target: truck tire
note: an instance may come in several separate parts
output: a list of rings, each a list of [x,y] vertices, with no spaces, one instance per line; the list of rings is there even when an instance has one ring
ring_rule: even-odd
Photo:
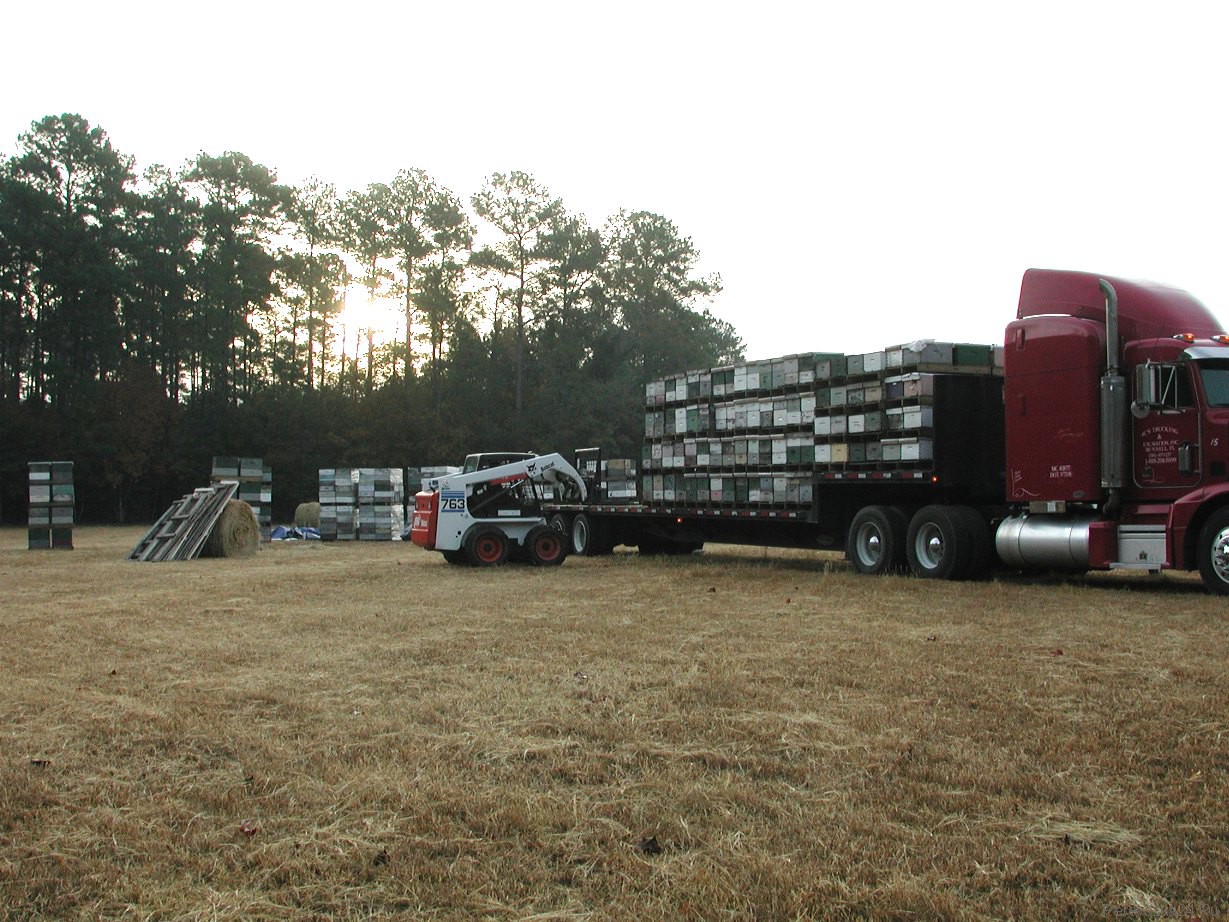
[[[1219,595],[1229,595],[1229,506],[1215,511],[1199,531],[1197,547],[1199,570],[1204,586],[1209,592]]]
[[[914,515],[908,530],[906,549],[910,571],[919,578],[948,580],[962,580],[968,575],[973,541],[968,520],[956,507],[933,505],[924,507]]]
[[[509,548],[508,538],[502,530],[494,526],[480,526],[472,531],[465,539],[464,548],[468,561],[475,566],[489,567],[503,564],[508,556]]]
[[[538,525],[531,529],[525,538],[524,545],[527,551],[529,561],[536,566],[556,566],[561,564],[567,556],[567,548],[564,536],[556,529],[548,525]]]
[[[610,542],[607,524],[599,519],[595,519],[582,512],[574,517],[571,524],[571,553],[580,556],[599,556],[611,553],[614,545]]]
[[[997,560],[993,537],[990,524],[982,513],[971,507],[958,507],[958,512],[965,517],[970,537],[970,560],[966,578],[975,580],[985,578],[995,566]]]
[[[904,512],[899,507],[875,505],[863,508],[855,516],[849,531],[846,552],[855,570],[861,574],[878,575],[903,572],[907,566],[906,549],[908,522]]]
[[[568,516],[563,513],[555,513],[549,520],[548,524],[557,531],[566,536],[570,536],[571,526],[571,522]]]

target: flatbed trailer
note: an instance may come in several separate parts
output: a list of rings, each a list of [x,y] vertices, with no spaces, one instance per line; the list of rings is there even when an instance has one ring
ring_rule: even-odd
[[[977,527],[979,535],[1005,514],[1002,415],[1002,378],[989,372],[982,374],[930,374],[932,388],[927,403],[931,425],[925,429],[933,457],[908,461],[850,464],[841,469],[817,470],[814,464],[776,467],[771,474],[793,476],[805,484],[804,501],[790,508],[733,497],[701,504],[675,501],[628,502],[603,500],[600,487],[601,449],[578,449],[574,464],[589,485],[590,502],[547,502],[542,509],[553,526],[570,537],[570,553],[588,556],[604,554],[623,544],[647,553],[689,553],[709,542],[779,547],[852,550],[858,568],[872,573],[905,567],[907,529],[900,529],[897,511],[958,503],[976,511],[984,524]],[[742,476],[765,479],[762,469],[733,465],[689,466],[687,476],[736,479]],[[854,527],[859,518],[869,524],[858,538]],[[781,436],[782,430],[764,428],[763,432]],[[699,435],[715,435],[706,428]]]

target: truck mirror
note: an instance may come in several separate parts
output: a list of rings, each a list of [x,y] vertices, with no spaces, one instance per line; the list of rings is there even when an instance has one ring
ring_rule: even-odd
[[[1135,367],[1135,395],[1131,405],[1131,414],[1137,418],[1144,418],[1152,408],[1158,405],[1161,391],[1160,366],[1150,363],[1146,363]]]

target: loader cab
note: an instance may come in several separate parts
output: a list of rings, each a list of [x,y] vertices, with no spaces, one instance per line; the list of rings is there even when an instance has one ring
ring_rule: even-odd
[[[541,497],[538,486],[525,477],[511,481],[486,483],[475,485],[467,500],[467,509],[471,517],[478,519],[517,518],[541,516]]]

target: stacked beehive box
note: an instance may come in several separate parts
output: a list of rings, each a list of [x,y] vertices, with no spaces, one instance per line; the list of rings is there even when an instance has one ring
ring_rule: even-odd
[[[72,535],[75,518],[75,496],[72,462],[29,462],[29,477],[28,548],[33,549],[69,549],[73,548]]]
[[[321,507],[321,539],[327,541],[354,540],[357,533],[358,481],[358,469],[348,468],[325,468],[318,471],[319,499]]]
[[[399,539],[404,527],[404,476],[401,468],[363,468],[358,470],[358,539],[363,540],[387,540]]]
[[[211,482],[216,483],[233,481],[238,483],[237,499],[247,503],[252,509],[256,517],[263,541],[269,541],[272,527],[272,474],[271,467],[258,458],[214,457],[212,461]]]
[[[1002,352],[990,346],[919,342],[868,354],[810,353],[677,375],[647,384],[641,488],[641,500],[703,506],[756,505],[787,508],[810,506],[817,473],[888,467],[900,469],[924,467],[933,456],[933,374],[1001,374]]]
[[[591,501],[614,502],[633,502],[637,500],[639,483],[637,472],[637,463],[635,459],[608,459],[599,461],[594,458],[588,458],[583,460],[579,471],[585,479],[596,486],[597,495],[587,498]]]

